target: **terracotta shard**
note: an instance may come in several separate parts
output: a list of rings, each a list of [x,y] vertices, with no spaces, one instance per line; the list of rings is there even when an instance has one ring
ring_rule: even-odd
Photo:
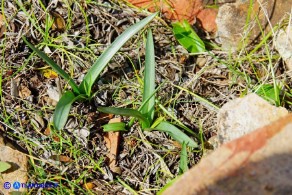
[[[258,129],[242,137],[225,144],[208,156],[202,159],[200,163],[194,167],[180,178],[176,183],[166,190],[164,194],[252,194],[292,194],[292,147],[291,143],[292,131],[292,115],[290,114],[269,125]]]

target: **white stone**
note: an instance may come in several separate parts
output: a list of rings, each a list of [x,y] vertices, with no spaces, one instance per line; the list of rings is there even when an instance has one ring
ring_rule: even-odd
[[[288,112],[285,108],[272,106],[272,105],[257,95],[252,93],[248,95],[243,98],[238,98],[227,103],[219,110],[218,115],[218,139],[221,144],[225,143],[240,137],[256,129],[267,125],[288,114]]]
[[[282,29],[279,31],[274,42],[275,47],[279,53],[281,57],[282,57],[286,64],[287,69],[290,71],[292,70],[292,20],[290,17],[290,24],[287,26],[285,31]],[[292,14],[289,16],[292,17]]]

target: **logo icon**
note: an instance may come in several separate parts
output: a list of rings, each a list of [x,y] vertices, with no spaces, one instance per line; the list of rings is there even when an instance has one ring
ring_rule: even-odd
[[[13,184],[13,188],[17,190],[20,189],[21,185],[20,182],[15,181]]]
[[[5,182],[3,186],[5,190],[6,189],[10,189],[11,187],[11,186],[10,182]]]

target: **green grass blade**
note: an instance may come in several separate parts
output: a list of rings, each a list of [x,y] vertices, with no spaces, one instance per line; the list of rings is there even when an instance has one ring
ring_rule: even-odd
[[[79,88],[81,93],[86,94],[90,97],[91,88],[97,78],[103,70],[107,64],[121,47],[134,35],[139,31],[154,18],[157,14],[158,13],[155,13],[135,24],[130,27],[117,38],[101,55],[96,61],[85,76]]]
[[[117,178],[118,182],[123,186],[133,195],[138,195],[138,193],[127,184],[122,180],[118,177]]]
[[[105,132],[116,131],[126,131],[126,127],[125,129],[126,124],[123,122],[118,122],[114,123],[110,123],[102,126],[103,127],[103,131]]]
[[[191,25],[185,20],[181,22],[179,22],[173,23],[173,31],[176,38],[181,45],[190,52],[193,53],[197,53],[206,51],[204,42],[203,42],[193,29]]]
[[[141,121],[142,125],[142,129],[151,127],[150,126],[150,123],[147,118],[142,115],[141,112],[138,111],[133,109],[123,108],[105,107],[98,107],[97,110],[104,113],[115,114],[115,115],[128,116],[137,118]]]
[[[146,46],[145,68],[144,81],[143,100],[144,101],[142,102],[147,101],[147,102],[141,111],[141,113],[147,117],[150,122],[150,124],[153,120],[154,116],[155,96],[155,95],[152,94],[155,92],[155,60],[154,47],[153,38],[151,30],[149,28]]]
[[[166,190],[170,187],[177,181],[178,181],[178,179],[182,176],[176,176],[175,178],[168,182],[165,186],[160,189],[161,190],[157,192],[157,195],[163,195]]]
[[[193,96],[197,99],[195,100],[197,101],[208,107],[208,108],[216,111],[220,109],[220,108],[212,103],[206,99],[205,99],[194,93],[185,88],[182,87],[174,84],[171,84],[175,87],[183,91],[184,91]]]
[[[157,126],[153,129],[168,133],[171,137],[177,141],[182,144],[185,142],[189,147],[198,147],[197,143],[192,139],[176,127],[173,125],[165,121],[163,121]]]
[[[41,58],[49,65],[63,78],[67,81],[72,88],[75,93],[80,94],[79,91],[79,89],[77,85],[71,77],[58,65],[43,52],[38,49],[31,44],[31,43],[27,41],[25,37],[22,37],[22,38],[27,45]]]
[[[65,125],[68,118],[69,113],[72,103],[79,99],[81,99],[85,97],[82,95],[80,95],[76,97],[73,92],[69,91],[68,91],[64,93],[58,102],[54,113],[53,119],[54,127],[58,130],[62,129]]]
[[[179,170],[179,174],[181,174],[185,173],[188,169],[188,163],[187,148],[187,144],[186,146],[185,142],[183,142],[182,147],[181,153],[180,156]]]

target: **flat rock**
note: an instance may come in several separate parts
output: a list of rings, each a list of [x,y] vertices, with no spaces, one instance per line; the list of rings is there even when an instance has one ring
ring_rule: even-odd
[[[270,30],[270,27],[273,26],[281,20],[286,14],[290,12],[291,8],[291,1],[283,0],[262,0],[252,1],[251,5],[249,0],[238,0],[234,3],[228,3],[223,5],[219,8],[218,13],[216,20],[217,28],[217,37],[219,42],[222,43],[222,48],[228,50],[235,50],[242,44],[243,44],[242,40],[246,39],[247,35],[249,38],[248,43],[256,39],[261,33],[261,29]],[[261,24],[261,28],[258,26],[257,17],[260,24]],[[247,18],[251,15],[248,21]]]
[[[237,139],[223,145],[208,156],[204,158],[195,166],[187,172],[176,182],[162,194],[175,195],[180,194],[184,195],[205,194],[241,194],[245,195],[254,194],[292,194],[292,115],[290,114],[267,126],[258,129]]]
[[[267,125],[276,120],[288,114],[288,112],[285,108],[273,106],[265,100],[253,93],[252,93],[242,98],[238,98],[227,103],[219,110],[217,118],[218,118],[218,130],[217,134],[220,144],[225,143],[240,137],[260,127]]]
[[[8,192],[16,191],[25,192],[26,188],[21,188],[17,190],[13,188],[13,183],[15,182],[26,183],[28,179],[27,176],[27,160],[26,156],[22,153],[9,147],[4,145],[4,142],[0,142],[0,161],[8,162],[13,165],[10,169],[1,174],[0,181],[0,193],[1,195],[1,191],[5,195],[10,193]],[[4,184],[5,182],[9,182],[11,186],[9,189],[4,189]]]

